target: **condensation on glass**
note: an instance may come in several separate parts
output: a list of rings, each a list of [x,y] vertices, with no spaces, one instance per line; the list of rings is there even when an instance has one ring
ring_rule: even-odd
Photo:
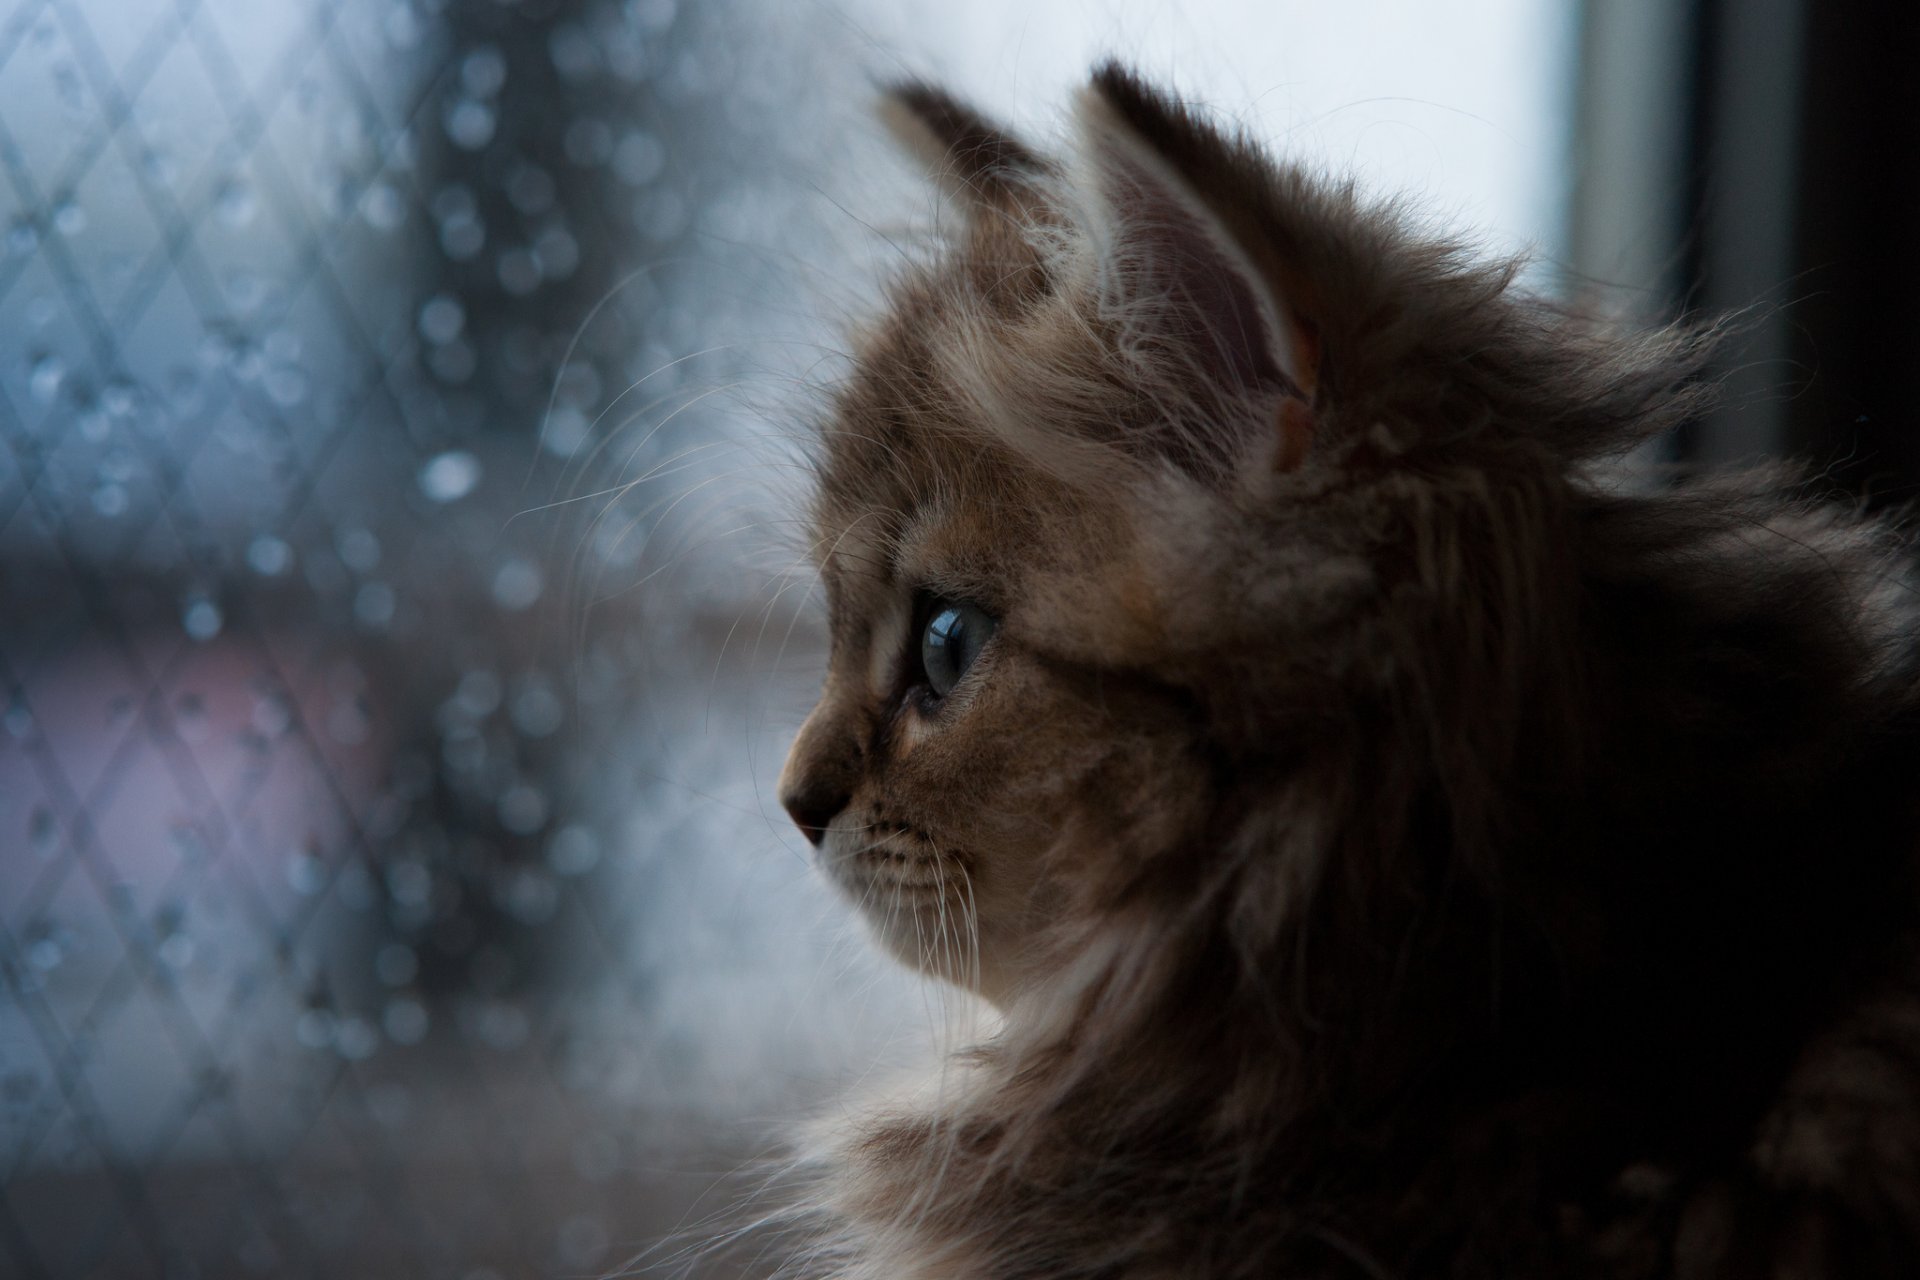
[[[722,911],[685,923],[741,826],[759,833],[754,858],[804,884],[797,857],[756,813],[750,772],[687,758],[751,753],[753,643],[792,627],[775,599],[783,559],[721,538],[729,518],[764,536],[777,508],[748,493],[781,449],[741,444],[756,368],[726,341],[727,319],[768,294],[747,245],[777,255],[779,203],[750,160],[771,147],[727,7],[559,0],[542,4],[61,0],[0,8],[0,960],[0,1273],[25,1276],[597,1273],[676,1222],[702,1182],[662,1176],[659,1151],[737,1142],[689,1115],[727,1113],[726,1057],[687,1044],[732,1017],[770,1023],[765,982],[727,984],[743,921]]]

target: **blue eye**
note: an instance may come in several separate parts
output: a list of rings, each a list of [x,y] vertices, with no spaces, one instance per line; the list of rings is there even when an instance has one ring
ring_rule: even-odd
[[[921,662],[928,686],[936,696],[945,697],[965,674],[996,629],[997,622],[981,608],[970,604],[935,599],[920,641]]]

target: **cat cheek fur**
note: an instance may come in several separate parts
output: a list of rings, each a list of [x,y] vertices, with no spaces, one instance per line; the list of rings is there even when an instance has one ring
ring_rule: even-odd
[[[978,680],[935,715],[923,719],[913,746],[890,751],[872,768],[873,813],[910,814],[946,877],[946,933],[894,916],[884,899],[869,899],[868,912],[898,955],[933,975],[971,987],[1003,1007],[1051,976],[1073,939],[1056,925],[1085,912],[1087,891],[1108,888],[1110,863],[1127,844],[1154,829],[1164,839],[1164,816],[1179,808],[1166,793],[1171,785],[1197,785],[1184,757],[1190,740],[1187,724],[1138,692],[1061,666],[1057,659],[1034,660],[1008,645],[982,659]]]

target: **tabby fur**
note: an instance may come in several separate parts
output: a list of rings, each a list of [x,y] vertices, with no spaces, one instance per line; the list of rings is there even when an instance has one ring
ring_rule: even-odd
[[[815,1134],[800,1272],[872,1280],[1044,1277],[1920,1277],[1920,954],[1914,869],[1920,834],[1920,698],[1913,585],[1896,532],[1768,470],[1674,483],[1633,482],[1614,460],[1701,408],[1717,326],[1627,332],[1525,293],[1510,262],[1490,263],[1347,186],[1281,163],[1111,64],[1081,96],[1072,158],[1045,157],[934,88],[909,84],[891,96],[890,119],[947,189],[944,245],[897,280],[820,435],[814,527],[834,643],[823,697],[793,747],[781,793],[885,947],[916,968],[984,995],[1001,1021],[918,1091],[874,1098]],[[976,602],[1000,623],[974,668],[935,706],[917,688],[915,593]]]

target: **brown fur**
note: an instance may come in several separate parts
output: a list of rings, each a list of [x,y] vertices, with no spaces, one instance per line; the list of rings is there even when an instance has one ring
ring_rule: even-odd
[[[1280,165],[1110,66],[1081,102],[1082,147],[1071,165],[1040,157],[935,90],[902,90],[894,117],[965,210],[954,244],[898,283],[823,434],[816,525],[834,644],[824,695],[792,750],[782,796],[823,838],[822,862],[904,962],[982,993],[1005,1014],[1000,1032],[954,1059],[926,1098],[881,1103],[824,1137],[804,1268],[849,1277],[1785,1276],[1920,1275],[1920,960],[1914,927],[1920,700],[1907,572],[1887,528],[1803,497],[1765,472],[1645,494],[1612,480],[1605,461],[1695,410],[1711,329],[1622,334],[1516,292],[1511,264],[1484,265],[1343,187]],[[916,689],[915,591],[978,603],[1001,622],[973,671],[937,706]]]

